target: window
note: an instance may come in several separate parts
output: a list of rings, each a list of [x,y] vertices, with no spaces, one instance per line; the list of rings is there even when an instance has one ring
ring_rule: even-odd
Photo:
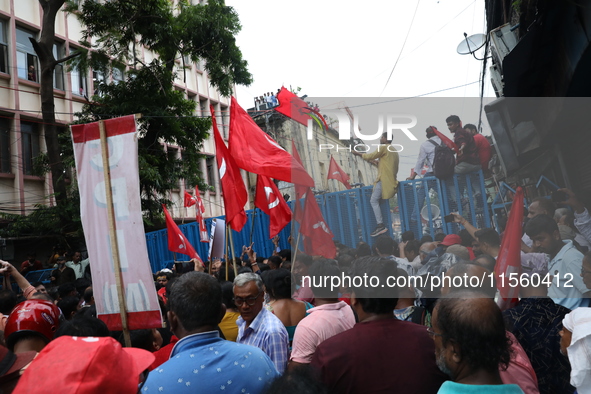
[[[0,19],[0,72],[4,73],[8,73],[8,47],[6,33],[6,21]]]
[[[124,80],[125,75],[124,68],[120,67],[113,67],[113,83],[116,84]]]
[[[215,174],[216,168],[215,157],[211,156],[211,157],[206,158],[207,173],[208,179],[208,183],[210,187],[210,190],[215,191]]]
[[[101,95],[99,88],[101,84],[105,83],[105,76],[103,72],[99,71],[93,71],[93,81],[94,95]]]
[[[10,145],[10,124],[8,119],[0,119],[0,172],[5,173],[11,173],[11,168]]]
[[[20,28],[16,28],[17,56],[17,67],[18,77],[24,79],[36,82],[39,80],[38,75],[38,60],[32,45],[30,38],[35,38],[35,34],[26,30]]]
[[[21,135],[23,158],[22,156],[23,164],[23,173],[26,175],[33,175],[34,159],[40,154],[39,139],[39,133],[36,123],[21,122]]]
[[[86,96],[88,87],[87,86],[87,76],[85,71],[80,71],[77,67],[73,67],[71,71],[71,90],[73,94],[80,96]]]
[[[55,66],[53,77],[53,86],[55,89],[64,90],[64,75],[63,64],[61,63]],[[53,55],[56,60],[62,59],[65,55],[65,49],[62,43],[55,43],[53,47]]]
[[[229,112],[228,107],[225,107],[221,106],[220,109],[220,115],[218,118],[218,126],[224,138],[229,138]]]

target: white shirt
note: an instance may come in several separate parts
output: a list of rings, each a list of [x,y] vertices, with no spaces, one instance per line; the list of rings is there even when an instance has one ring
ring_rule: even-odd
[[[591,242],[591,216],[586,208],[585,208],[584,212],[580,213],[575,212],[574,214],[575,218],[574,223],[577,228],[582,236],[589,242]]]
[[[419,175],[421,174],[421,171],[424,165],[428,166],[427,172],[432,172],[433,170],[432,166],[434,158],[435,150],[435,146],[430,140],[437,143],[439,145],[441,145],[441,139],[437,136],[433,136],[421,144],[420,150],[416,165],[414,169],[414,172]]]
[[[554,276],[552,283],[548,290],[548,295],[554,302],[567,308],[573,310],[581,306],[585,307],[589,305],[589,300],[581,298],[583,294],[589,291],[583,281],[581,275],[583,254],[576,249],[571,241],[566,241],[565,245],[553,259],[549,262],[548,267],[549,274]]]

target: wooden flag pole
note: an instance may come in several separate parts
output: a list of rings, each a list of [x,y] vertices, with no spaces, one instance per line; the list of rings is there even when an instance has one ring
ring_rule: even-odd
[[[232,231],[231,227],[228,223],[227,227],[229,230],[230,245],[232,256],[232,264],[235,275],[235,277],[238,275],[237,272],[236,264],[234,262],[235,251],[234,248]]]
[[[256,206],[253,210],[252,223],[251,227],[250,240],[249,244],[252,244],[253,235],[254,233],[255,223],[257,210]]]
[[[299,248],[299,244],[301,235],[301,231],[298,231],[298,235],[296,239],[296,242],[294,255],[292,260],[291,269],[292,273],[294,268]]]
[[[228,269],[229,251],[230,247],[229,246],[229,225],[226,225],[226,234],[225,238],[226,244],[225,242],[226,247],[225,249],[226,253],[225,266],[226,266],[225,275],[225,280],[228,281]]]
[[[111,182],[110,169],[108,161],[108,145],[104,121],[99,120],[99,125],[101,148],[104,178],[106,195],[109,232],[114,269],[120,312],[124,342],[126,347],[131,347],[131,342],[128,324],[128,319],[125,301],[124,286],[121,271],[118,243],[116,232],[116,226],[114,209]]]

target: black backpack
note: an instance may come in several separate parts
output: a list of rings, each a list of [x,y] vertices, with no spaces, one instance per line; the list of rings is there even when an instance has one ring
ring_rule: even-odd
[[[448,179],[452,178],[454,174],[454,170],[456,162],[453,150],[448,147],[443,143],[440,145],[430,139],[428,141],[435,145],[434,159],[432,164],[434,175],[439,179]]]

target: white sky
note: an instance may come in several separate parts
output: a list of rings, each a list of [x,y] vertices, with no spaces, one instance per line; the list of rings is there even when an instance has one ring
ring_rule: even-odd
[[[242,107],[252,107],[252,98],[268,91],[275,91],[283,85],[303,88],[301,93],[313,97],[408,97],[478,81],[482,63],[469,55],[458,55],[456,49],[465,32],[469,35],[485,32],[484,0],[371,0],[365,3],[347,0],[302,0],[295,2],[264,0],[226,0],[226,4],[236,9],[243,27],[236,39],[255,81],[250,87],[237,86],[237,95]],[[475,84],[469,86],[435,94],[440,97],[478,97],[479,87]],[[398,64],[386,89],[382,91],[402,47],[418,2],[417,13]]]
[[[470,55],[458,55],[456,49],[466,33],[470,35],[485,32],[484,0],[371,0],[364,3],[348,0],[302,0],[298,1],[256,0],[226,0],[226,4],[236,9],[243,27],[236,40],[255,80],[250,87],[237,86],[237,98],[243,108],[253,108],[253,98],[269,91],[276,92],[282,85],[302,88],[300,94],[306,94],[310,97],[343,97],[346,104],[346,97],[412,97],[478,81],[483,63]],[[479,97],[480,83],[474,83],[467,86],[432,94],[427,97]],[[412,166],[412,156],[417,154],[421,141],[405,151],[408,163],[399,173],[398,179],[404,179]],[[485,97],[495,96],[486,76]],[[400,59],[386,88],[386,82],[400,52]],[[447,131],[443,119],[436,126],[442,131]],[[403,49],[403,44],[410,27],[410,33]],[[411,21],[416,8],[416,15],[411,28]],[[477,122],[476,113],[470,121]],[[423,128],[417,136],[424,137]],[[483,57],[480,50],[477,57]]]

